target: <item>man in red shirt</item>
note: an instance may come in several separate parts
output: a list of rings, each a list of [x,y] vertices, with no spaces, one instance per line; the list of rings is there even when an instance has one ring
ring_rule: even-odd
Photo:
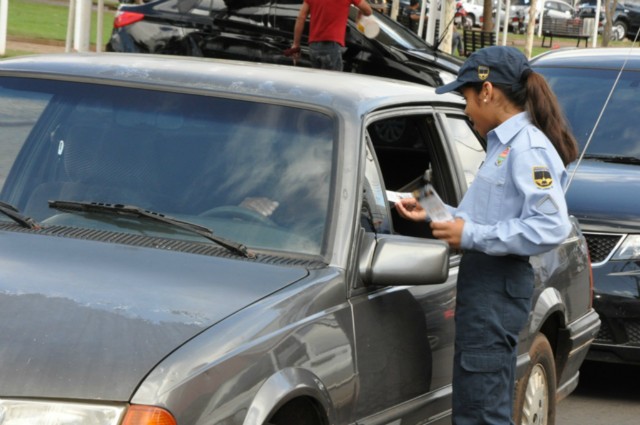
[[[368,16],[373,12],[367,0],[304,0],[295,24],[293,44],[290,50],[295,61],[299,58],[300,44],[306,19],[311,14],[308,42],[309,46],[311,63],[313,68],[326,69],[342,71],[343,67],[342,58],[342,48],[345,44],[345,35],[349,11],[352,4],[359,9],[358,18],[363,15]]]

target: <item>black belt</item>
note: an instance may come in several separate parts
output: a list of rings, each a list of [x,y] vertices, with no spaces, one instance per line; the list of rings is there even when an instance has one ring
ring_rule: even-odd
[[[494,256],[479,251],[469,250],[462,250],[463,254],[467,253],[472,254],[479,254],[486,255],[492,257],[499,258],[503,257],[502,258],[514,260],[525,262],[529,262],[530,257],[529,256],[525,256],[513,254],[509,254],[502,256]]]
[[[513,254],[509,254],[505,257],[512,259],[519,260],[517,261],[529,262],[530,257],[528,256],[524,256]]]

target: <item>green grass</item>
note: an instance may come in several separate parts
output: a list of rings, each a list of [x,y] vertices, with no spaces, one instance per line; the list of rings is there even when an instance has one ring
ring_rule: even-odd
[[[507,43],[509,44],[513,43],[517,47],[524,51],[524,45],[526,42],[526,34],[510,34],[507,35]],[[551,50],[552,48],[541,47],[542,37],[536,37],[535,35],[533,40],[531,58],[541,53]],[[565,38],[554,38],[553,45],[560,45],[563,47],[575,47],[576,45],[577,39]],[[621,41],[610,41],[607,47],[629,47],[633,44],[630,40],[626,39]],[[597,45],[598,47],[602,47],[602,38],[598,36]],[[580,43],[580,48],[584,48],[585,44],[583,39]],[[588,39],[587,46],[592,47],[592,41]],[[500,35],[500,40],[502,40],[502,35]]]
[[[61,1],[59,5],[26,0],[12,0],[9,2],[8,13],[7,32],[8,36],[36,39],[52,40],[64,42],[66,38],[69,9],[69,2]],[[111,33],[115,11],[111,8],[105,8],[103,15],[103,35],[102,46],[108,41]],[[96,40],[96,34],[97,12],[93,10],[92,14],[91,33],[90,38],[92,45]],[[112,2],[105,2],[105,4],[112,4]]]

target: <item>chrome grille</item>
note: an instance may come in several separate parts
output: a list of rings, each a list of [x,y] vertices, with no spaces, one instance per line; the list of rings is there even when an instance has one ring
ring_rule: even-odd
[[[605,261],[616,247],[622,238],[622,235],[616,234],[606,234],[584,233],[586,238],[591,259],[592,264],[600,263]]]

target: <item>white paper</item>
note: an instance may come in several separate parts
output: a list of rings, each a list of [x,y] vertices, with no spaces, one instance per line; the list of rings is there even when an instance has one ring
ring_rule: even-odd
[[[443,221],[452,221],[453,217],[435,190],[432,185],[428,184],[425,188],[423,196],[420,200],[420,203],[426,211],[428,216],[431,220],[436,222]]]

